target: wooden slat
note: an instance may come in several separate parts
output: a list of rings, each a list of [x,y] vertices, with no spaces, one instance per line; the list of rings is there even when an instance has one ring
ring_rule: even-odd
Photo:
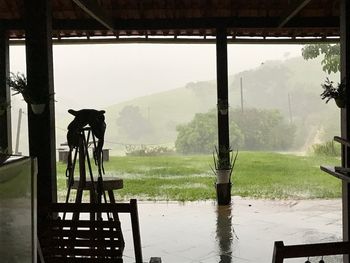
[[[110,177],[104,176],[103,181],[103,188],[105,191],[121,189],[123,188],[123,179],[114,177]],[[91,183],[91,179],[90,178],[86,178],[84,189],[92,189],[93,186],[95,190],[96,189],[98,184],[96,179],[94,182],[94,184]],[[73,189],[77,189],[79,185],[79,178],[75,178],[71,187]],[[67,185],[69,185],[69,181],[67,178]]]
[[[59,246],[76,247],[88,247],[86,248],[102,247],[100,246],[116,249],[118,249],[123,246],[123,243],[118,239],[113,239],[109,238],[105,239],[97,239],[99,240],[93,239],[66,239],[58,238],[60,239],[53,238],[49,241],[49,245],[55,247]],[[47,243],[46,246],[48,245]]]
[[[103,256],[107,258],[115,257],[113,258],[121,257],[121,251],[117,250],[105,249],[96,249],[76,248],[67,248],[51,247],[49,248],[43,249],[44,253],[48,255],[50,255],[54,257],[59,256],[66,257],[71,255],[80,256],[92,256],[90,257],[99,256]]]
[[[56,237],[83,238],[120,238],[121,234],[122,233],[118,231],[100,230],[67,230],[53,229],[49,231],[48,230],[48,235],[53,236],[51,237]]]
[[[283,241],[276,241],[275,244],[273,258],[272,263],[282,263],[284,258],[293,258],[312,257],[321,256],[349,254],[350,250],[350,242],[338,242],[322,243],[308,244],[296,245],[284,246]]]
[[[349,147],[350,147],[350,142],[345,139],[338,136],[334,136],[334,141],[341,143],[341,144],[346,146]]]
[[[52,212],[66,212],[71,213],[69,212],[89,213],[93,212],[102,213],[112,212],[125,213],[130,213],[130,204],[128,203],[120,203],[112,204],[108,203],[98,204],[83,203],[79,204],[71,203],[54,203],[49,207],[49,211]]]
[[[92,258],[83,258],[79,257],[81,258],[64,258],[66,259],[58,258],[51,258],[49,262],[50,263],[63,263],[61,262],[68,263],[123,263],[123,260],[120,258],[112,259],[104,258],[106,259]]]
[[[111,220],[112,221],[102,221],[98,220],[94,221],[84,220],[75,221],[71,220],[50,220],[52,221],[48,222],[48,227],[52,227],[50,228],[57,227],[69,227],[74,228],[72,227],[89,228],[93,229],[96,228],[116,228],[120,226],[120,222]]]
[[[330,166],[320,166],[320,169],[325,172],[344,181],[350,182],[350,176],[347,175],[339,172],[335,171],[335,168]]]

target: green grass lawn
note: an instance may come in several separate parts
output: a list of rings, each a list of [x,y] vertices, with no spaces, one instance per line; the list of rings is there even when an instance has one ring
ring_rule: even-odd
[[[317,157],[261,152],[240,152],[234,169],[232,194],[244,197],[278,199],[336,198],[341,196],[341,181],[319,170],[321,164],[339,165],[340,159],[333,157]],[[215,199],[215,177],[209,167],[212,163],[212,156],[178,156],[156,157],[111,157],[110,161],[104,163],[106,176],[116,176],[124,179],[124,188],[116,191],[117,198],[127,199],[134,197],[143,200],[170,200],[187,201]],[[65,176],[66,164],[58,163],[58,184],[60,201],[66,195]]]

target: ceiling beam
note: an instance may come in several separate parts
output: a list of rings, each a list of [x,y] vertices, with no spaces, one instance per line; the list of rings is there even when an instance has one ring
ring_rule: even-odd
[[[158,44],[216,44],[216,39],[212,39],[204,38],[200,39],[188,38],[148,38],[144,37],[125,38],[100,38],[68,39],[69,38],[61,39],[53,39],[53,45],[69,45],[92,44],[133,44],[137,43]],[[306,39],[300,38],[272,38],[274,39],[267,38],[263,39],[245,38],[235,38],[237,39],[228,38],[227,40],[228,44],[299,44],[322,43],[339,43],[339,38],[310,38]],[[10,40],[10,46],[21,46],[25,45],[25,39],[20,39],[18,40]]]
[[[114,30],[158,30],[173,29],[173,30],[180,29],[211,29],[219,27],[236,28],[260,28],[275,29],[278,19],[272,18],[259,18],[253,19],[250,17],[241,17],[239,18],[234,18],[224,19],[220,18],[176,19],[143,19],[115,20],[115,25]],[[313,18],[299,18],[288,23],[284,28],[300,28],[301,31],[304,28],[330,28],[339,27],[339,17],[330,17],[326,19],[319,17],[315,17]],[[97,23],[93,20],[53,20],[53,29],[70,30],[103,30],[102,26]]]
[[[98,4],[96,0],[73,0],[80,8],[104,26],[110,30],[114,30],[114,22],[113,18],[109,16],[103,8]]]
[[[289,5],[288,9],[284,12],[280,21],[278,25],[278,28],[281,28],[285,26],[288,22],[290,20],[304,8],[311,0],[295,0]]]
[[[259,29],[276,30],[276,24],[278,23],[278,19],[274,18],[259,18],[253,19],[250,17],[241,17],[226,19],[219,18],[191,19],[150,19],[128,20],[114,20],[115,25],[114,30],[163,30],[170,29],[174,30],[191,29],[213,29],[222,26],[229,28],[244,29]],[[334,16],[326,19],[322,17],[304,18],[301,17],[290,22],[283,28],[288,29],[296,29],[307,31],[314,29],[321,29],[325,31],[329,29],[339,31],[339,17]],[[81,30],[86,31],[105,30],[105,27],[93,19],[72,20],[58,19],[53,19],[53,30]],[[21,20],[4,20],[0,19],[0,24],[8,30],[23,30],[24,26],[24,22]]]

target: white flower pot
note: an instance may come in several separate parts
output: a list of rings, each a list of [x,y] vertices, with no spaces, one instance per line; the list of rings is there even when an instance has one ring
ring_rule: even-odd
[[[31,104],[31,108],[34,114],[41,114],[43,113],[45,108],[45,104]]]
[[[345,108],[346,105],[345,100],[346,99],[334,99],[336,104],[339,108]]]
[[[217,183],[219,184],[223,184],[228,183],[230,182],[230,178],[231,170],[216,170],[217,179]]]

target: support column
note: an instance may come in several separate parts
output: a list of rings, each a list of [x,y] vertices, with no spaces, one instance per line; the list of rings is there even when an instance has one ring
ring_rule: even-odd
[[[45,216],[44,207],[52,202],[57,202],[56,165],[55,128],[55,115],[53,93],[54,95],[53,78],[52,30],[52,19],[51,0],[37,0],[35,1],[24,1],[25,5],[25,23],[26,45],[27,83],[29,88],[33,93],[41,95],[45,97],[51,97],[51,99],[46,101],[44,112],[40,114],[34,114],[29,104],[28,108],[29,151],[31,156],[37,157],[38,163],[37,192],[37,200],[38,222]],[[40,232],[40,222],[38,225],[38,232]]]
[[[346,107],[341,110],[341,136],[347,140],[350,140],[350,86],[349,88],[350,80],[350,63],[347,63],[350,58],[350,2],[346,0],[341,0],[340,11],[340,34],[341,56],[341,80],[346,82]],[[343,238],[345,241],[349,241],[350,235],[350,212],[350,184],[344,180],[342,184],[343,224]],[[343,167],[350,168],[350,151],[349,147],[342,147],[342,163]],[[349,263],[349,255],[344,255],[344,262]]]
[[[10,103],[11,105],[10,93],[10,89],[7,83],[7,79],[9,76],[9,39],[7,33],[5,29],[0,28],[0,148],[3,150],[7,149],[7,153],[12,154],[12,144],[11,121],[11,110]]]
[[[220,163],[225,163],[229,165],[230,154],[229,149],[230,149],[229,136],[229,123],[228,100],[228,72],[227,49],[227,35],[226,28],[217,28],[216,37],[216,47],[217,69],[217,105],[218,127],[218,143],[219,157]],[[217,192],[217,199],[219,205],[225,205],[230,204],[231,200],[231,183],[226,184],[216,184]]]

